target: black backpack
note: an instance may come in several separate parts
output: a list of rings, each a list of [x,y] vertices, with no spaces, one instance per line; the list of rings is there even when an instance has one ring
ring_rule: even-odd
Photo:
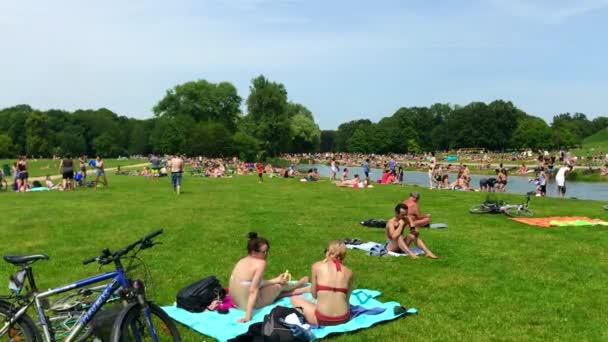
[[[262,334],[264,338],[264,341],[280,342],[297,341],[301,341],[295,337],[291,330],[282,324],[278,319],[283,319],[294,312],[297,315],[301,321],[305,322],[305,319],[302,313],[294,308],[290,308],[282,306],[274,307],[269,314],[265,315],[262,325]]]
[[[203,312],[215,299],[223,299],[226,295],[225,291],[218,280],[215,276],[209,276],[189,285],[178,292],[176,300],[177,304],[177,307],[184,309],[191,312]]]

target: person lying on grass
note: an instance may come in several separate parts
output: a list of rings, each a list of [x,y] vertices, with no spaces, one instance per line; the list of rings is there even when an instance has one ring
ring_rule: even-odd
[[[251,319],[253,310],[258,309],[271,304],[276,300],[283,297],[304,293],[311,290],[307,285],[308,281],[308,277],[303,277],[297,282],[293,283],[289,283],[289,275],[285,273],[269,280],[263,280],[269,248],[269,242],[262,237],[258,237],[257,233],[251,232],[249,235],[249,239],[247,247],[248,255],[240,260],[234,268],[230,277],[229,286],[229,292],[233,301],[238,307],[246,310],[246,315],[237,322],[247,322]]]
[[[314,325],[327,326],[341,324],[350,320],[350,313],[349,300],[352,287],[352,270],[342,264],[346,254],[346,247],[344,243],[336,240],[331,242],[325,252],[325,259],[313,264],[311,272],[311,293],[316,300],[316,304],[300,296],[291,297],[291,302],[294,307],[301,307],[307,322]]]
[[[395,208],[395,217],[392,218],[387,222],[385,230],[387,239],[387,250],[392,252],[401,253],[405,252],[406,253],[413,258],[417,258],[416,254],[408,247],[412,244],[415,244],[418,248],[422,249],[427,257],[435,259],[438,258],[426,245],[423,240],[419,238],[419,232],[414,225],[410,216],[408,216],[408,207],[403,203],[399,203]],[[409,231],[405,230],[409,227]]]
[[[359,185],[361,182],[361,180],[358,174],[355,174],[353,178],[349,180],[341,181],[337,181],[335,182],[336,186],[343,187],[359,187]]]

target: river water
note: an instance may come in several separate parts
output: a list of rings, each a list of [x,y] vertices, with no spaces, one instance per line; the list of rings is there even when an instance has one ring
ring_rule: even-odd
[[[567,190],[566,197],[572,198],[596,200],[600,200],[604,201],[608,200],[608,183],[586,182],[566,181]],[[507,187],[508,192],[525,194],[530,191],[534,191],[535,187],[533,183],[529,182],[530,178],[521,176],[509,176]],[[412,171],[404,171],[404,183],[429,187],[428,172]],[[321,176],[328,177],[331,175],[329,166],[320,164],[310,165],[302,164],[298,166],[300,170],[312,168],[317,168]],[[557,197],[557,185],[552,178],[547,184],[547,195],[553,197]],[[348,167],[350,179],[356,174],[359,174],[363,179],[363,169],[360,167]],[[471,186],[479,188],[479,179],[490,177],[486,175],[471,175]],[[371,169],[370,177],[374,182],[381,177],[382,169]],[[449,173],[451,183],[456,179],[456,173]]]

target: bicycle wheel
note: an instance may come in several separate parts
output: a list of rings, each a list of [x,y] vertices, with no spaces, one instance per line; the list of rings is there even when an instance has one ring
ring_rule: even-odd
[[[43,341],[37,332],[35,323],[27,315],[23,315],[11,326],[6,334],[0,338],[1,341],[22,342],[32,342]],[[11,315],[10,308],[3,304],[0,304],[0,325],[3,325]]]
[[[534,214],[532,210],[527,208],[522,208],[512,207],[514,208],[509,208],[505,210],[505,214],[511,217],[532,217]]]
[[[488,213],[492,212],[492,208],[482,204],[478,205],[476,205],[470,208],[469,211],[470,213],[475,214],[479,214]]]
[[[137,304],[131,306],[126,309],[119,315],[114,324],[111,341],[116,342],[145,341],[154,341],[153,337],[148,325],[141,306]],[[169,341],[180,342],[181,338],[176,326],[172,319],[159,307],[153,303],[148,303],[153,327],[159,342]]]

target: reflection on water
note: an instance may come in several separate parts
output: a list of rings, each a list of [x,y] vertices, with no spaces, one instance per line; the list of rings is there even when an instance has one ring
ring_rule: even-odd
[[[569,181],[566,183],[567,189],[566,197],[573,197],[581,199],[602,200],[608,200],[608,183],[596,183]],[[534,184],[529,182],[529,178],[520,176],[508,176],[507,192],[519,193],[524,194],[535,189]],[[404,171],[404,182],[407,184],[414,184],[422,186],[429,186],[428,173],[416,171]],[[317,168],[321,176],[326,177],[330,177],[330,168],[326,165],[316,164],[311,166],[302,164],[298,166],[300,169]],[[550,180],[547,185],[547,196],[557,197],[557,186],[553,180]],[[360,167],[348,167],[350,179],[356,174],[358,174],[363,177],[363,169]],[[490,177],[485,175],[472,175],[471,185],[478,188],[480,179]],[[382,169],[371,169],[370,178],[374,181],[381,178]],[[455,180],[456,174],[449,174],[451,182]]]

